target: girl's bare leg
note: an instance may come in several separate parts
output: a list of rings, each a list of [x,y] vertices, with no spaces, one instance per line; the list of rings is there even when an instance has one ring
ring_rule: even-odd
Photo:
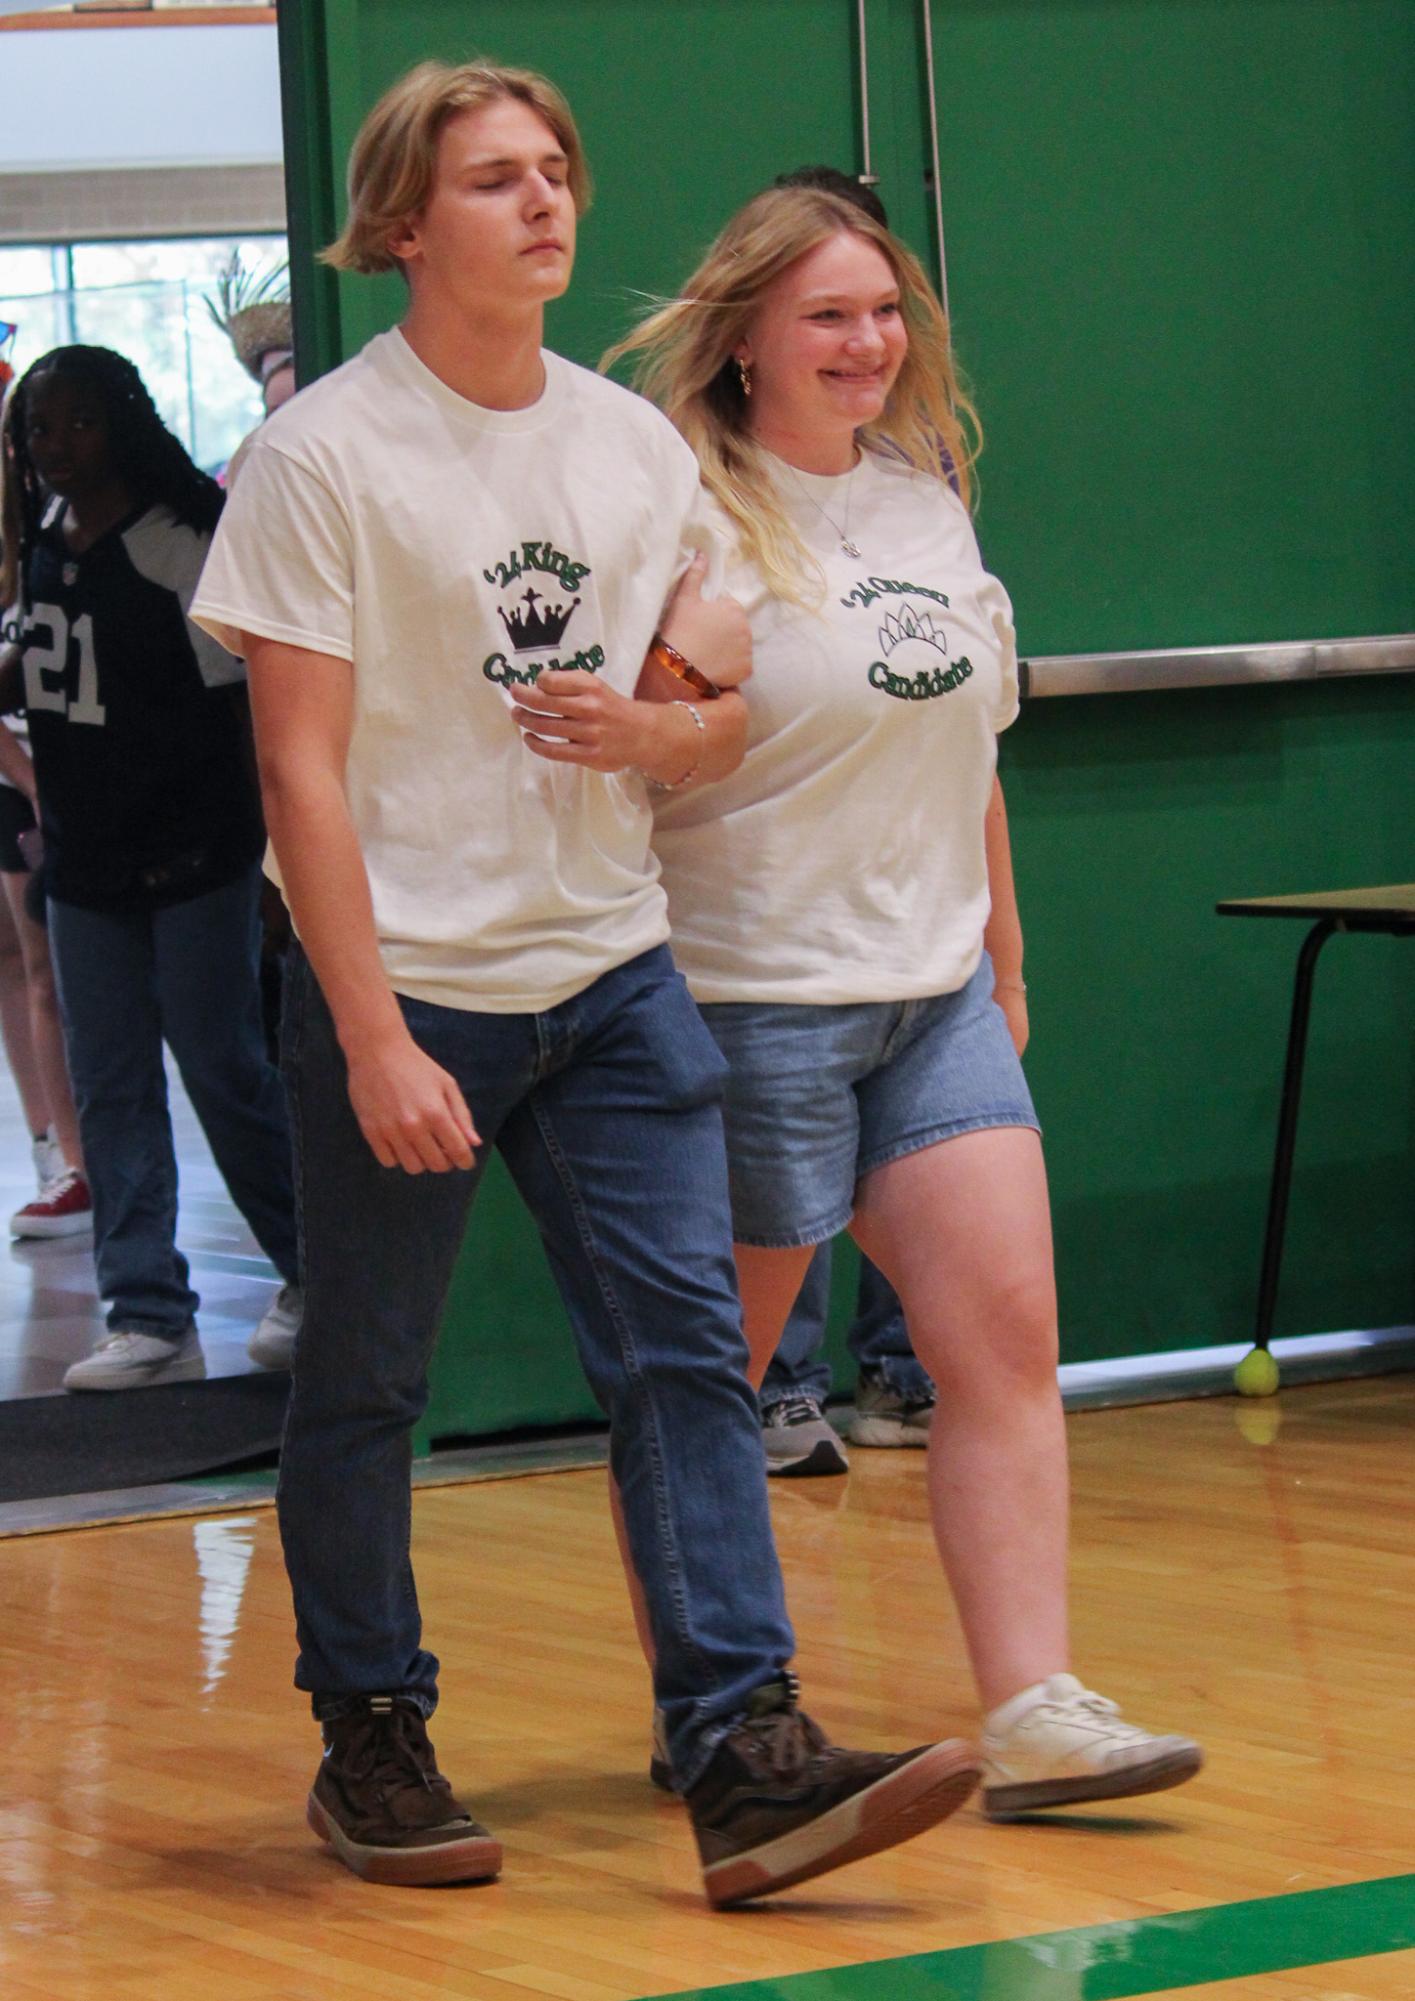
[[[50,1107],[34,1048],[25,958],[15,911],[27,877],[6,871],[0,878],[4,886],[4,901],[0,909],[0,1037],[19,1096],[29,1132],[37,1138],[46,1133],[51,1121]]]
[[[6,873],[2,878],[6,899],[23,956],[28,993],[31,1044],[40,1085],[61,1151],[68,1165],[82,1171],[83,1157],[66,1058],[62,1025],[46,928],[31,918],[24,906],[24,892],[28,878]]]
[[[1039,1136],[1023,1128],[993,1128],[962,1135],[892,1162],[870,1174],[859,1187],[852,1234],[899,1292],[916,1352],[939,1388],[929,1447],[929,1492],[934,1534],[951,1585],[985,1712],[1069,1664],[1067,1584],[1068,1475],[1063,1421],[1056,1372],[1058,1342],[1048,1197]]]

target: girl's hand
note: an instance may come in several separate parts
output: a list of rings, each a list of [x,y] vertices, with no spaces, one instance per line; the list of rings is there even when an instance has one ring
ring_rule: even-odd
[[[622,696],[597,677],[580,669],[544,671],[510,711],[528,749],[548,761],[573,764],[608,774],[652,762],[656,740],[654,705]]]
[[[706,556],[698,555],[680,581],[664,613],[660,628],[663,637],[718,688],[736,687],[750,675],[752,663],[751,634],[746,614],[736,599],[726,595],[706,600],[701,593],[708,566]]]
[[[1029,1025],[1026,992],[1020,984],[996,985],[994,996],[1004,1015],[1018,1058],[1024,1055],[1029,1037]]]

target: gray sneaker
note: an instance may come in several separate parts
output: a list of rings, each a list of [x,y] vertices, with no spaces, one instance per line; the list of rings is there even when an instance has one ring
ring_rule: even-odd
[[[111,1330],[103,1336],[89,1356],[69,1367],[62,1380],[66,1391],[109,1391],[204,1379],[207,1371],[194,1324],[179,1338],[169,1339],[134,1330]]]
[[[274,1371],[288,1371],[291,1367],[295,1344],[303,1314],[304,1298],[302,1289],[293,1283],[281,1287],[248,1341],[247,1352],[250,1359],[260,1367]]]
[[[765,1406],[760,1413],[767,1475],[794,1477],[841,1475],[848,1471],[848,1460],[841,1441],[815,1399],[805,1395],[784,1397]]]
[[[857,1386],[854,1411],[849,1424],[849,1436],[852,1443],[864,1447],[926,1447],[936,1400],[932,1387],[922,1395],[912,1396],[891,1387],[884,1377],[862,1369]]]

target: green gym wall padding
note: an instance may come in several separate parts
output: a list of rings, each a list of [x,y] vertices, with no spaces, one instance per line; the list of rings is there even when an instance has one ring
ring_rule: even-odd
[[[978,523],[987,558],[1014,592],[1024,652],[1033,654],[1407,631],[1415,627],[1415,345],[1408,336],[1415,223],[1415,9],[1394,0],[934,0],[949,285],[958,345],[988,431]],[[1241,1340],[1251,1319],[1297,928],[1219,923],[1218,897],[1404,879],[1415,871],[1415,680],[1376,679],[1032,702],[1003,746],[1033,1004],[1030,1073],[1048,1138],[1066,1357],[1085,1359]],[[312,262],[342,213],[343,160],[364,109],[414,60],[484,54],[545,69],[566,91],[581,123],[597,182],[571,298],[552,312],[550,339],[591,363],[645,297],[673,286],[733,207],[778,171],[818,159],[861,165],[853,0],[309,0],[281,18],[298,331],[306,370],[330,366],[398,313],[399,281],[337,280]],[[1361,938],[1329,947],[1319,977],[1278,1330],[1308,1332],[1415,1320],[1415,954],[1405,942]],[[528,1219],[495,1167],[482,1194],[449,1305],[424,1436],[475,1434],[587,1416],[593,1409]],[[931,259],[921,4],[868,0],[871,135],[881,191],[902,234]],[[851,1273],[841,1259],[833,1337],[836,1355]]]

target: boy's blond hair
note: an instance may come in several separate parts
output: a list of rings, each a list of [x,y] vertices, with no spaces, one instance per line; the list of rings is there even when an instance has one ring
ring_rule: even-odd
[[[389,239],[402,224],[425,209],[433,191],[439,142],[447,122],[455,116],[507,98],[520,101],[539,114],[555,135],[567,158],[567,181],[578,214],[583,214],[590,202],[590,178],[579,134],[566,100],[555,86],[536,72],[476,60],[457,66],[429,60],[412,69],[382,96],[364,120],[351,151],[348,174],[348,216],[340,236],[320,254],[322,261],[338,269],[368,274],[396,269],[400,262],[388,248]]]

